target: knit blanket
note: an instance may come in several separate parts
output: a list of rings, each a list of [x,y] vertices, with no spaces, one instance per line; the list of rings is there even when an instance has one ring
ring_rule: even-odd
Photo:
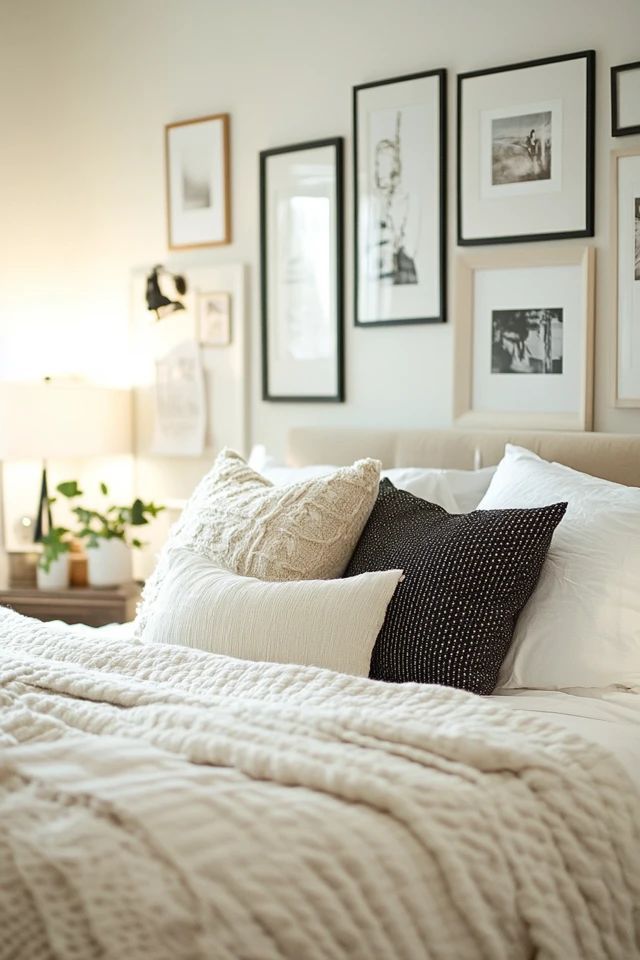
[[[470,694],[435,686],[391,685],[310,668],[242,662],[176,646],[156,646],[62,634],[6,610],[0,613],[0,959],[109,958],[116,960],[326,960],[330,958],[432,960],[629,960],[640,955],[640,802],[622,769],[605,752],[544,720],[532,719]]]

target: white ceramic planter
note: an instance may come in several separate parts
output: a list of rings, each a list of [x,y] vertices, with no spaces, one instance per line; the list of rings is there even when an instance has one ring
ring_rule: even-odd
[[[51,563],[48,571],[43,570],[39,564],[36,568],[36,581],[38,589],[45,590],[58,590],[67,588],[69,586],[70,574],[70,557],[68,553],[64,553]]]
[[[105,539],[100,538],[96,547],[87,547],[88,581],[90,586],[97,587],[112,587],[132,581],[132,560],[130,547],[119,538]]]

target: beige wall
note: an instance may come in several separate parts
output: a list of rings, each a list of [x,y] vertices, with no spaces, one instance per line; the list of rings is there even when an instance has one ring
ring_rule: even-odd
[[[640,3],[628,0],[293,0],[0,0],[0,217],[0,377],[18,377],[73,370],[110,380],[126,379],[130,271],[157,262],[216,264],[244,262],[249,268],[252,356],[251,437],[280,448],[287,426],[307,423],[443,427],[450,422],[452,397],[452,324],[356,330],[352,324],[351,85],[436,66],[450,71],[450,254],[453,259],[455,198],[454,158],[455,72],[593,47],[597,50],[597,267],[596,428],[607,431],[640,432],[640,411],[611,408],[608,228],[608,155],[613,146],[632,146],[634,138],[612,141],[609,135],[609,65],[639,58]],[[261,148],[335,134],[347,136],[347,404],[334,406],[265,404],[260,400],[258,334],[258,152]],[[164,122],[220,111],[231,112],[234,242],[227,248],[168,258],[165,243],[162,136]],[[168,463],[172,496],[188,491],[194,468]]]

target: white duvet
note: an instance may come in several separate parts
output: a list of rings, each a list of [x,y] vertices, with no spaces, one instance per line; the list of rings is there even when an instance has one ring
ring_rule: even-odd
[[[611,753],[530,712],[446,688],[387,685],[310,668],[248,663],[169,646],[142,646],[94,635],[93,639],[56,631],[7,611],[0,613],[0,959],[110,957],[131,960],[318,958],[489,960],[630,960],[640,950],[640,795]]]

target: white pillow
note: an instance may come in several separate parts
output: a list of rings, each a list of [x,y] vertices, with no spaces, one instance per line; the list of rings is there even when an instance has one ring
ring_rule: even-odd
[[[555,533],[536,589],[519,618],[510,650],[503,664],[498,687],[547,689],[596,688],[619,685],[640,691],[640,489],[619,485],[580,473],[559,464],[546,462],[528,450],[508,445],[480,509],[536,507],[567,500],[567,512]]]
[[[169,566],[160,596],[149,613],[139,639],[143,642],[174,643],[242,659],[314,665],[347,674],[368,676],[372,649],[383,623],[387,607],[402,575],[398,569],[364,574],[346,579],[270,582],[241,576],[220,568],[203,557],[183,548],[173,548],[169,554]]]

